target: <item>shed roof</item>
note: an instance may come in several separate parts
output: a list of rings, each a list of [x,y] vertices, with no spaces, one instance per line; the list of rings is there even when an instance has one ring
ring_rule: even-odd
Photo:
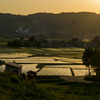
[[[15,67],[22,67],[22,65],[14,63],[15,62],[8,62],[4,64],[9,65]]]
[[[37,73],[34,71],[30,70],[26,73],[28,74]]]

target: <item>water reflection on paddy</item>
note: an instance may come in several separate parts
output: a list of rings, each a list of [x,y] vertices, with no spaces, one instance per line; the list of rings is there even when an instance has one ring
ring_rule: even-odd
[[[16,61],[14,62],[21,63],[81,63],[83,62],[79,59],[75,59],[67,58],[64,59],[59,57],[25,57],[27,58],[13,59],[1,59],[7,62]],[[65,61],[65,59],[66,59],[66,60]]]
[[[43,68],[40,72],[39,71],[37,75],[59,75],[68,76],[72,76],[71,73],[70,68]]]
[[[60,63],[65,63],[67,62],[56,61],[44,60],[5,60],[5,62],[9,62],[16,61],[14,62],[22,64],[29,63],[31,64],[34,63],[32,64],[37,63],[55,63],[53,64]]]
[[[20,64],[23,66],[22,69],[22,73],[25,73],[30,70],[35,71],[39,70],[38,69],[37,67],[36,69],[37,64]]]
[[[89,71],[87,70],[79,70],[73,69],[75,76],[84,76],[89,75]],[[91,75],[96,75],[95,71],[91,70],[90,73],[91,71]]]
[[[69,68],[77,68],[82,69],[86,69],[86,66],[84,65],[46,65],[43,67],[48,68],[60,68],[58,67],[62,68],[66,68],[64,67]]]
[[[80,65],[75,66],[77,65],[46,65],[36,74],[39,75],[55,75],[60,76],[58,75],[68,76],[72,76],[70,68],[72,68],[75,75],[76,76],[83,76],[88,75],[88,70],[84,68],[85,66],[82,65],[81,67]],[[39,68],[36,68],[37,64],[20,64],[23,65],[22,69],[22,73],[25,73],[30,70],[35,71],[35,72],[39,70]],[[5,69],[5,65],[1,65],[3,66],[0,66],[0,72],[3,72]],[[96,75],[96,74],[92,69],[91,71],[91,75]],[[82,67],[83,66],[83,69]]]
[[[7,58],[13,58],[26,57],[31,56],[33,54],[21,53],[10,53],[12,54],[8,53],[9,54],[5,53],[7,54],[3,53],[0,53],[0,59]]]
[[[82,63],[82,60],[80,59],[69,58],[59,57],[27,57],[31,55],[32,54],[18,53],[15,53],[11,54],[1,54],[0,58],[3,58],[1,59],[7,62],[9,62],[16,61],[14,62],[19,63],[24,66],[22,68],[22,74],[23,72],[25,73],[30,70],[35,71],[39,70],[40,69],[36,68],[37,64],[40,63],[47,63],[58,64],[58,65],[45,65],[44,68],[43,68],[36,74],[39,75],[61,75],[68,76],[72,76],[70,68],[72,68],[75,74],[75,76],[83,76],[88,75],[88,70],[86,70],[86,66],[82,65],[59,65],[60,64],[77,63]],[[0,72],[3,72],[5,69],[5,65],[1,65],[3,66],[0,66]],[[96,74],[92,71],[91,72],[92,74]],[[27,63],[29,64],[24,64]]]

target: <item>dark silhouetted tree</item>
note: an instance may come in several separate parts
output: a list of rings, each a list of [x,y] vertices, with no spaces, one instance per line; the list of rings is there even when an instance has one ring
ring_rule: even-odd
[[[100,68],[100,49],[99,50],[98,49],[92,57],[91,60],[91,66],[95,68],[95,67]]]
[[[30,42],[34,41],[35,39],[35,37],[31,37],[27,40]]]
[[[84,52],[83,53],[82,59],[84,66],[85,64],[87,68],[88,66],[89,72],[89,76],[90,74],[90,65],[91,57],[93,56],[97,49],[96,48],[94,49],[91,47],[86,47]]]
[[[15,39],[11,42],[11,46],[16,47],[21,47],[25,45],[18,39]]]

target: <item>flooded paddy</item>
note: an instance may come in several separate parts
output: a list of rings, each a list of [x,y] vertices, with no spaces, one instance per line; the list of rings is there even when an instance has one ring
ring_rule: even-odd
[[[48,60],[42,59],[43,60],[37,59],[39,60],[33,59],[1,59],[4,60],[6,62],[10,62],[15,61],[16,63],[23,64],[30,64],[28,63],[32,64],[33,62],[33,64],[40,63],[65,63],[67,62],[56,61],[52,60]]]
[[[44,68],[73,68],[82,69],[86,69],[86,66],[84,65],[45,65]]]
[[[36,68],[37,64],[20,64],[23,66],[22,69],[22,73],[25,73],[30,70],[35,71],[36,71],[40,69]]]
[[[66,76],[72,76],[70,69],[71,68],[43,68],[40,72],[39,71],[37,75],[46,75],[46,76],[48,75],[55,76],[53,75],[57,76],[55,75],[59,76],[57,75]]]
[[[76,77],[77,76],[84,76],[89,75],[89,72],[87,69],[83,70],[73,69],[73,71]],[[96,73],[92,70],[90,71],[91,73],[91,75],[96,75]]]
[[[82,60],[80,59],[69,58],[55,57],[21,57],[23,58],[19,58],[13,59],[15,58],[12,59],[8,59],[7,58],[5,59],[3,58],[1,59],[7,62],[10,62],[15,61],[17,63],[77,63],[78,64],[82,63]]]
[[[11,62],[15,61],[15,62],[20,64],[23,65],[22,69],[22,73],[25,73],[30,70],[34,71],[38,71],[40,69],[35,67],[40,63],[43,63],[48,64],[44,66],[37,74],[38,75],[53,75],[72,76],[72,74],[70,68],[72,68],[75,75],[76,76],[83,76],[88,75],[88,69],[87,71],[86,66],[82,65],[82,60],[80,59],[69,58],[59,57],[28,57],[32,55],[31,54],[23,53],[14,53],[10,54],[1,54],[0,58],[6,62]],[[3,72],[5,69],[5,65],[1,65],[3,66],[0,66],[0,72]],[[91,72],[94,76],[95,74],[95,73],[92,69]],[[49,65],[50,64],[52,65]]]
[[[11,58],[15,58],[26,57],[31,56],[33,54],[21,53],[5,53],[7,54],[3,53],[0,53],[0,59],[9,58],[7,59]]]
[[[51,75],[66,76],[72,76],[72,74],[70,68],[72,68],[75,75],[76,76],[84,76],[89,74],[87,69],[84,68],[84,66],[77,65],[79,66],[73,67],[76,65],[46,65],[36,74],[39,75]],[[36,68],[37,64],[20,64],[23,66],[22,69],[22,73],[25,73],[30,70],[35,71],[35,72],[39,70],[39,68]],[[5,69],[5,65],[1,65],[3,66],[0,66],[0,72],[3,72]],[[95,75],[95,72],[92,70],[91,69],[91,74],[94,75]]]

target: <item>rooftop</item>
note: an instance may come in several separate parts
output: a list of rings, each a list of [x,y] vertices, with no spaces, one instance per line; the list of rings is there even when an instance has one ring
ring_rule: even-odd
[[[22,67],[22,65],[14,63],[15,62],[7,62],[4,64],[9,65],[15,67]]]

